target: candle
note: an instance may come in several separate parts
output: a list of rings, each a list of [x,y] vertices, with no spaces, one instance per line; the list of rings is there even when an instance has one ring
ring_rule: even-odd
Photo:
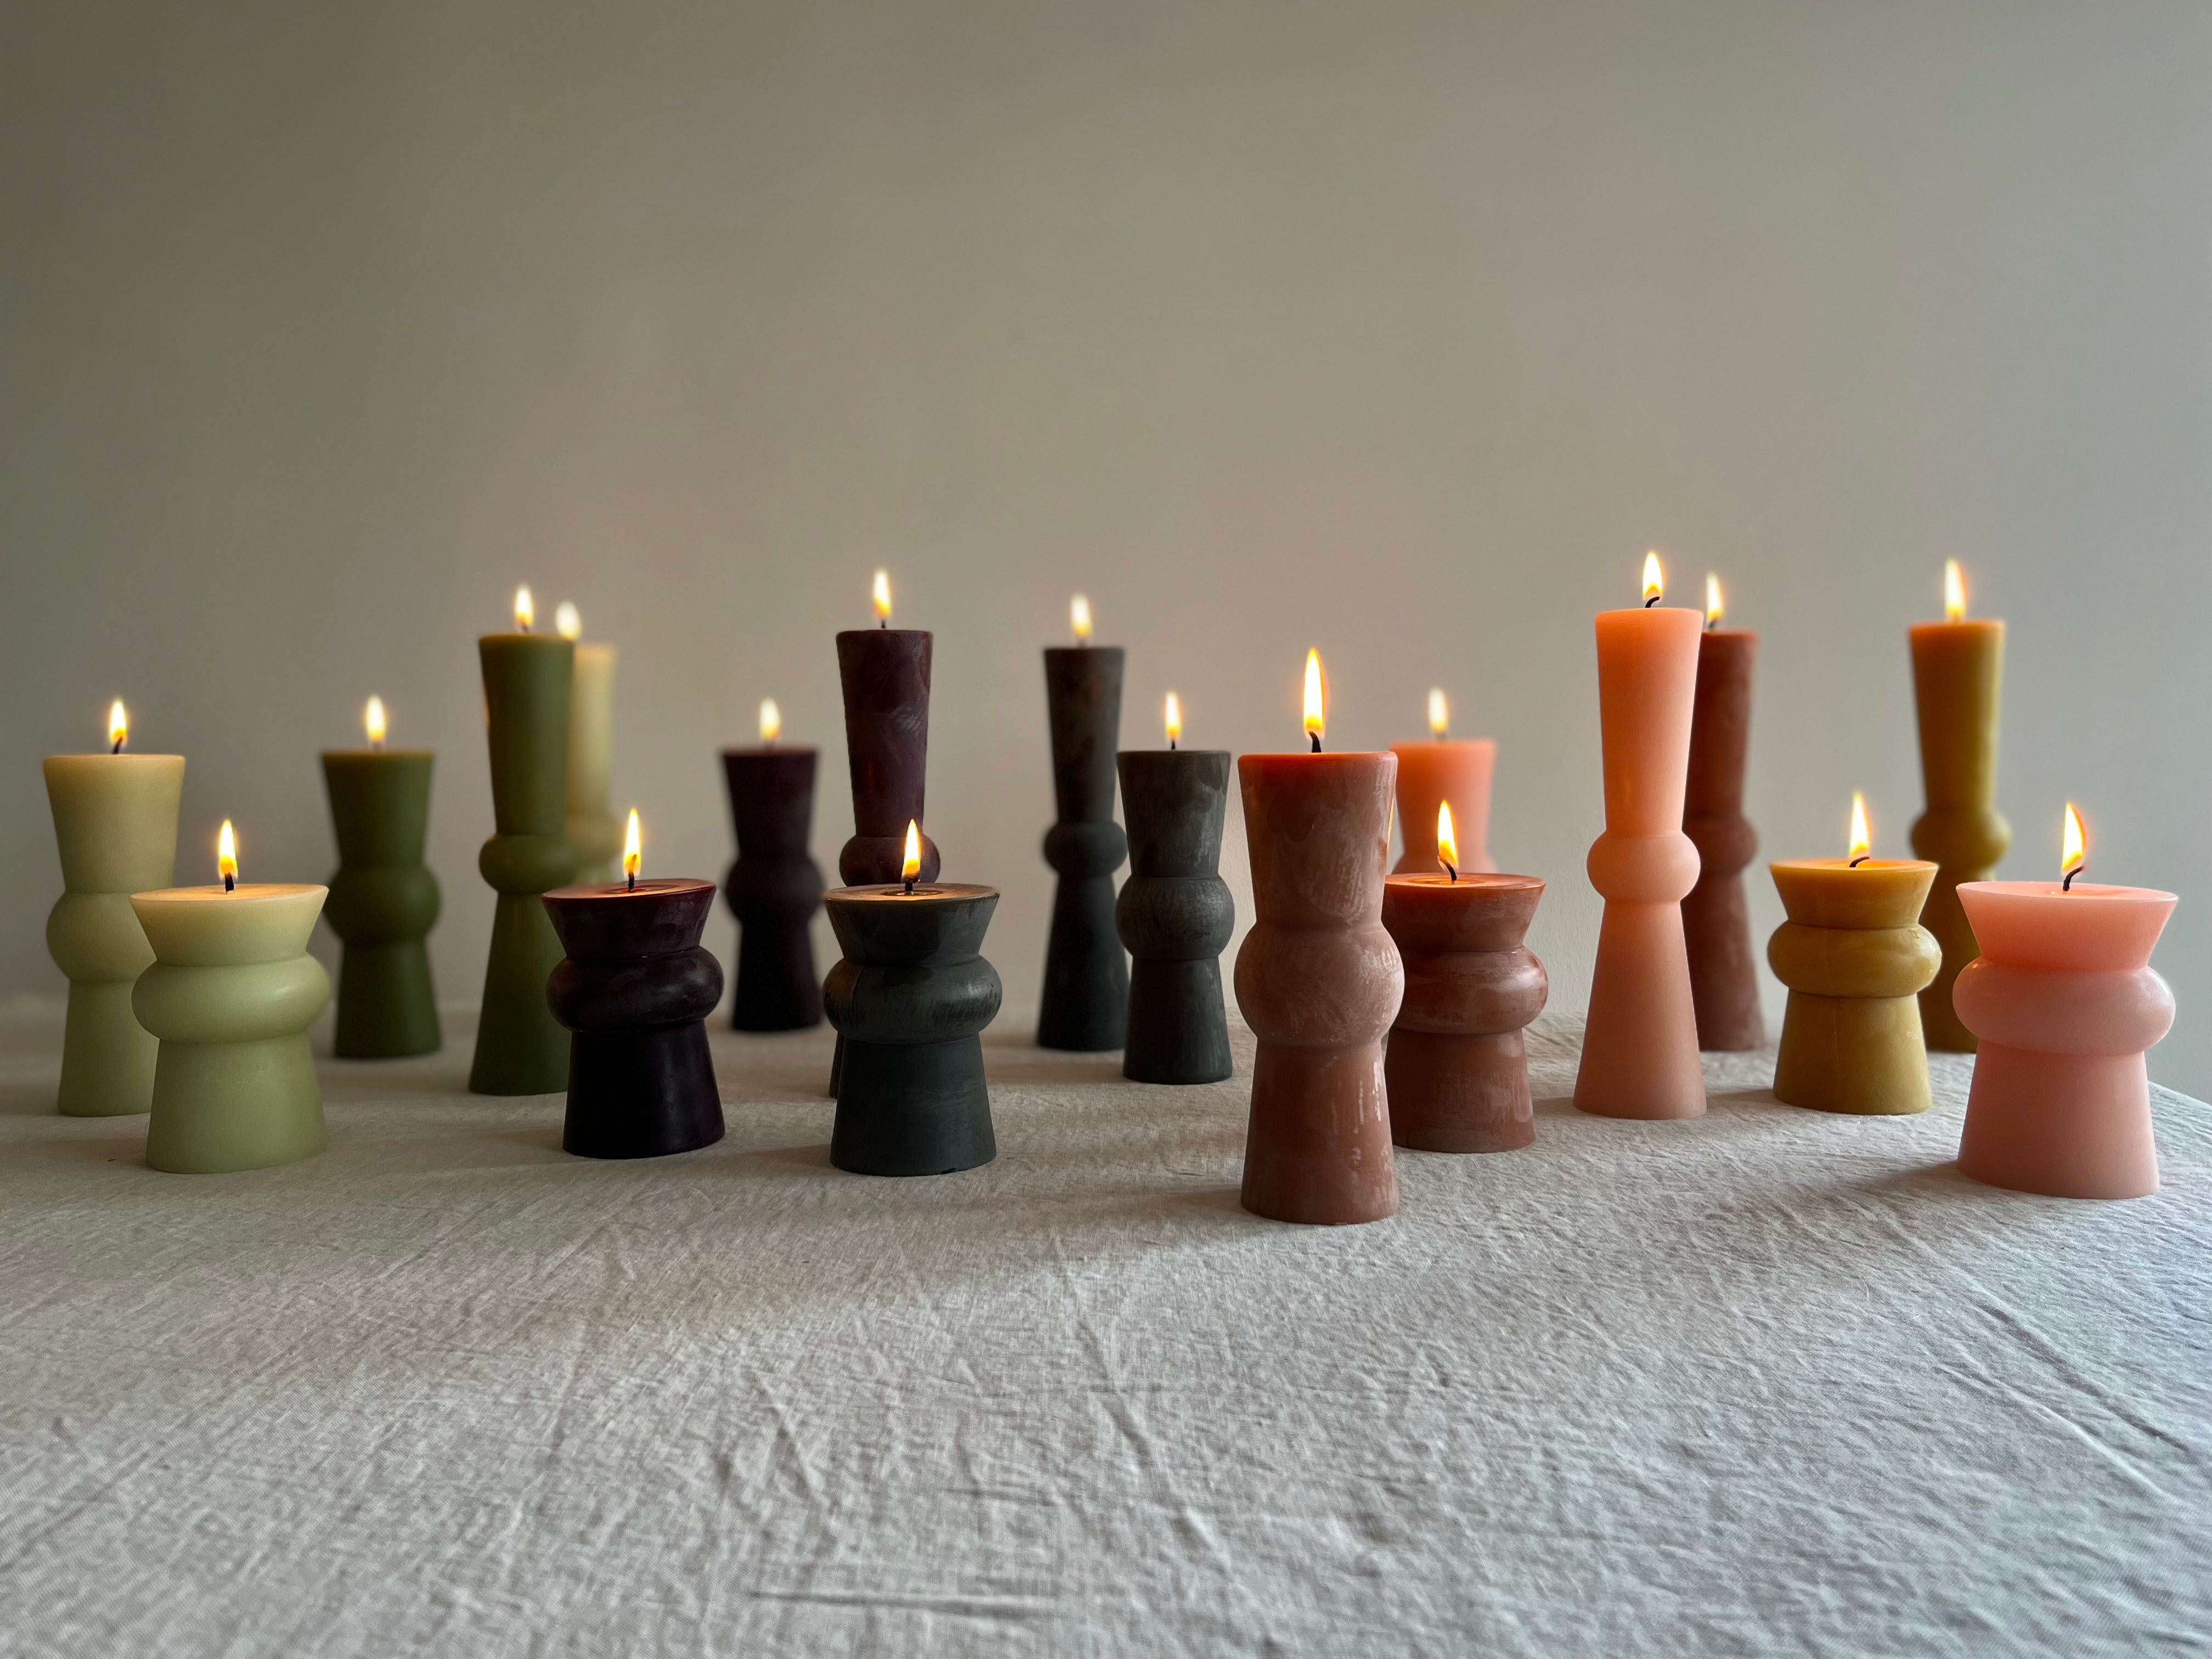
[[[581,617],[576,605],[564,599],[556,610],[556,632],[574,647],[567,746],[567,775],[564,832],[578,858],[577,882],[602,883],[610,878],[622,831],[609,806],[613,733],[612,696],[618,653],[611,644],[583,641]]]
[[[156,959],[137,979],[132,999],[138,1021],[160,1041],[146,1152],[148,1165],[164,1171],[218,1174],[294,1163],[322,1150],[327,1140],[307,1028],[330,1000],[329,977],[305,949],[329,890],[319,884],[240,884],[234,828],[226,819],[218,842],[220,884],[138,892],[130,899]]]
[[[1381,917],[1403,961],[1405,992],[1387,1042],[1385,1072],[1393,1139],[1400,1146],[1443,1152],[1496,1152],[1527,1146],[1535,1139],[1522,1030],[1541,1012],[1549,993],[1547,970],[1522,943],[1546,884],[1534,877],[1460,871],[1453,811],[1448,805],[1437,809],[1434,840],[1443,873],[1392,873],[1385,883]]]
[[[1116,763],[1128,834],[1131,868],[1115,908],[1118,936],[1131,955],[1123,1075],[1135,1081],[1165,1085],[1211,1084],[1232,1074],[1218,958],[1234,932],[1234,901],[1218,871],[1231,757],[1227,750],[1180,750],[1182,720],[1180,699],[1171,691],[1166,699],[1166,750],[1121,751]]]
[[[1441,688],[1430,691],[1428,714],[1431,741],[1393,744],[1392,750],[1399,758],[1396,793],[1396,815],[1405,845],[1394,872],[1426,873],[1436,869],[1437,851],[1432,835],[1439,805],[1449,800],[1457,832],[1462,871],[1492,872],[1497,867],[1486,846],[1496,744],[1492,739],[1452,740],[1449,736],[1449,705]]]
[[[1599,613],[1596,629],[1607,828],[1589,853],[1588,874],[1605,902],[1574,1099],[1578,1110],[1620,1118],[1672,1119],[1701,1115],[1705,1103],[1680,905],[1699,873],[1696,848],[1681,830],[1701,618],[1695,610],[1660,607],[1664,575],[1656,554],[1646,554],[1644,608]]]
[[[46,940],[53,960],[70,981],[58,1106],[61,1114],[84,1116],[125,1115],[148,1111],[153,1096],[157,1043],[132,1012],[132,985],[155,957],[129,899],[131,893],[166,886],[173,878],[177,819],[185,762],[183,757],[125,753],[129,723],[119,699],[110,710],[107,752],[49,757],[42,763],[64,887],[49,915]]]
[[[884,883],[898,878],[904,829],[924,815],[933,635],[925,630],[890,629],[891,600],[887,572],[876,572],[873,597],[878,627],[839,632],[836,641],[846,725],[855,832],[839,854],[839,876],[848,885]],[[921,880],[934,881],[941,866],[939,851],[926,836],[922,838]]]
[[[544,902],[567,954],[550,975],[545,995],[555,1016],[572,1034],[562,1146],[572,1155],[605,1159],[651,1158],[691,1151],[721,1139],[725,1121],[703,1022],[719,1002],[724,983],[720,965],[699,943],[717,888],[696,878],[641,880],[641,841],[637,812],[629,813],[621,882],[566,886],[544,894]]]
[[[1078,593],[1070,605],[1074,647],[1047,647],[1043,653],[1057,819],[1044,838],[1044,858],[1057,874],[1036,1035],[1037,1046],[1066,1051],[1093,1052],[1122,1048],[1127,1023],[1129,969],[1115,927],[1115,873],[1127,852],[1127,838],[1114,817],[1123,656],[1121,647],[1090,645],[1092,621],[1087,598]]]
[[[1742,872],[1758,852],[1757,835],[1742,811],[1756,632],[1723,628],[1724,601],[1718,577],[1708,573],[1705,629],[1698,647],[1682,828],[1699,854],[1699,877],[1680,904],[1698,1045],[1703,1050],[1741,1051],[1762,1048],[1766,1042]]]
[[[2172,991],[2148,962],[2177,899],[2167,891],[2083,883],[2087,842],[2075,809],[2068,803],[2061,883],[1976,882],[1958,890],[1981,953],[1960,975],[1954,994],[1958,1014],[1979,1041],[1959,1156],[1960,1173],[1997,1187],[2059,1197],[2116,1199],[2148,1195],[2160,1187],[2144,1053],[2169,1030],[2176,1010]]]
[[[1972,1052],[1976,1038],[1954,1007],[1954,981],[1978,951],[1972,926],[1955,893],[1960,883],[1987,879],[2011,843],[2010,826],[1993,805],[2004,634],[2003,622],[1967,617],[1966,584],[1956,559],[1945,564],[1945,621],[1915,624],[1910,631],[1926,811],[1911,830],[1914,852],[1940,866],[1922,920],[1942,945],[1942,969],[1920,999],[1927,1045],[1940,1051]]]
[[[759,747],[724,749],[721,756],[738,855],[727,874],[725,894],[740,931],[732,1025],[739,1030],[776,1031],[812,1027],[823,1017],[810,930],[811,917],[820,906],[824,883],[809,853],[817,761],[814,748],[782,746],[781,713],[772,698],[761,703]]]
[[[546,1005],[546,980],[564,953],[540,895],[574,878],[577,860],[565,833],[568,711],[574,647],[568,640],[530,632],[534,617],[529,589],[517,591],[515,633],[479,639],[496,831],[479,852],[479,872],[498,895],[469,1086],[472,1092],[498,1095],[550,1093],[566,1087],[570,1039]]]
[[[440,914],[441,890],[423,860],[434,760],[433,750],[386,748],[387,715],[380,697],[371,696],[365,712],[366,750],[324,751],[320,757],[339,860],[323,913],[342,942],[332,1053],[341,1058],[394,1057],[433,1052],[442,1042],[425,937]]]
[[[1855,793],[1847,857],[1774,862],[1770,867],[1789,918],[1769,940],[1769,962],[1789,991],[1773,1091],[1783,1103],[1832,1113],[1905,1115],[1927,1110],[1931,1101],[1917,994],[1932,979],[1941,962],[1940,946],[1932,934],[1917,923],[1937,870],[1929,861],[1874,860],[1863,797]]]
[[[1398,1008],[1405,984],[1398,952],[1381,920],[1395,754],[1322,752],[1325,707],[1318,653],[1308,654],[1304,722],[1311,752],[1243,756],[1237,762],[1257,917],[1235,962],[1235,988],[1241,1010],[1258,1038],[1241,1200],[1246,1210],[1278,1220],[1328,1224],[1380,1220],[1399,1207],[1381,1041]]]
[[[825,1010],[844,1045],[830,1154],[833,1165],[856,1173],[899,1176],[950,1173],[989,1163],[996,1154],[979,1035],[997,1014],[1003,992],[997,973],[980,951],[999,894],[987,886],[933,884],[921,876],[925,842],[916,823],[908,824],[900,882],[832,890],[823,900],[843,955],[823,985]]]

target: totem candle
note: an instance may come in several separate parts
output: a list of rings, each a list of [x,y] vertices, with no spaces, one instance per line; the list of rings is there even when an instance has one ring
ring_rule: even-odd
[[[1920,998],[1927,1045],[1939,1051],[1972,1052],[1976,1037],[1953,1006],[1953,987],[1960,969],[1978,955],[1975,933],[1955,891],[1960,883],[1990,878],[2011,842],[2011,827],[1993,805],[2004,634],[2002,621],[1967,618],[1965,582],[1955,559],[1945,568],[1945,622],[1916,624],[1910,629],[1921,758],[1927,807],[1911,831],[1914,852],[1939,866],[1923,921],[1936,937],[1943,951],[1942,969]]]
[[[905,829],[924,815],[933,637],[927,630],[890,629],[891,599],[887,572],[878,571],[872,586],[878,628],[839,632],[836,641],[846,727],[855,832],[840,853],[839,873],[845,884],[881,884],[900,879]],[[935,843],[923,836],[920,880],[934,881],[941,867]]]
[[[387,715],[380,698],[371,696],[366,708],[367,750],[323,751],[321,757],[340,865],[331,879],[324,915],[342,942],[332,1053],[342,1059],[403,1056],[436,1051],[442,1041],[425,939],[440,912],[440,888],[423,860],[434,759],[433,750],[387,748]]]
[[[1443,873],[1394,873],[1386,879],[1381,917],[1404,962],[1404,997],[1388,1038],[1385,1071],[1393,1139],[1399,1146],[1446,1152],[1495,1152],[1528,1146],[1535,1139],[1522,1030],[1542,1011],[1549,982],[1542,964],[1522,944],[1546,884],[1536,878],[1458,870],[1452,810],[1443,804],[1438,807],[1434,836]]]
[[[1492,739],[1454,740],[1449,738],[1449,702],[1441,688],[1429,693],[1428,716],[1431,741],[1395,744],[1391,751],[1399,757],[1395,811],[1405,848],[1394,872],[1429,874],[1436,870],[1438,851],[1432,837],[1439,805],[1449,801],[1458,836],[1459,868],[1463,872],[1492,872],[1497,867],[1486,846],[1496,744]]]
[[[721,755],[738,855],[726,878],[725,896],[739,927],[739,949],[731,1024],[738,1030],[777,1031],[814,1026],[822,1020],[821,988],[815,969],[810,922],[820,903],[824,883],[809,853],[817,761],[815,749],[781,745],[780,710],[772,698],[761,704],[759,747],[725,749]]]
[[[1982,952],[1959,976],[1954,995],[1960,1017],[1979,1040],[1959,1157],[1960,1173],[1994,1186],[2060,1197],[2115,1199],[2148,1195],[2160,1187],[2144,1055],[2171,1028],[2176,1007],[2172,992],[2148,960],[2178,899],[2170,892],[2080,882],[2087,850],[2078,815],[2068,804],[2060,883],[1981,882],[1961,884],[1958,891]]]
[[[534,616],[527,587],[516,594],[516,632],[479,640],[496,832],[480,850],[479,871],[498,895],[469,1086],[472,1092],[499,1095],[550,1093],[567,1086],[570,1039],[546,1004],[545,982],[564,953],[540,896],[574,878],[576,856],[565,835],[568,707],[574,647],[568,640],[531,633]]]
[[[611,644],[582,641],[580,614],[574,604],[565,600],[556,608],[556,632],[573,647],[568,737],[564,832],[578,860],[577,881],[602,884],[610,878],[623,833],[609,806],[613,732],[612,700],[617,653]]]
[[[1121,752],[1117,764],[1130,848],[1131,872],[1115,907],[1118,936],[1132,954],[1123,1075],[1135,1081],[1168,1085],[1210,1084],[1232,1073],[1218,959],[1234,932],[1234,901],[1218,871],[1231,757],[1226,750],[1181,750],[1182,708],[1172,691],[1166,701],[1167,749]]]
[[[852,1172],[885,1176],[921,1176],[955,1172],[989,1163],[996,1152],[979,1036],[1001,1005],[1001,981],[980,950],[999,895],[990,887],[933,884],[921,878],[923,839],[916,824],[908,825],[900,882],[832,890],[823,901],[843,955],[824,982],[824,1009],[844,1043],[830,1154],[832,1164]]]
[[[1258,1039],[1242,1192],[1245,1209],[1277,1220],[1324,1224],[1373,1221],[1395,1213],[1398,1202],[1381,1040],[1400,1006],[1405,983],[1398,951],[1381,922],[1391,801],[1398,762],[1394,753],[1323,753],[1324,704],[1318,656],[1308,654],[1305,699],[1309,753],[1243,756],[1237,762],[1257,918],[1235,962],[1238,1005]]]
[[[1705,1102],[1680,902],[1694,884],[1698,872],[1698,851],[1681,829],[1701,619],[1695,610],[1660,607],[1664,576],[1656,554],[1646,554],[1644,608],[1599,613],[1596,629],[1607,828],[1588,854],[1588,874],[1605,902],[1574,1099],[1578,1110],[1614,1117],[1669,1119],[1702,1115]]]
[[[714,883],[694,878],[641,880],[641,841],[637,812],[629,814],[621,882],[567,886],[545,893],[543,901],[567,953],[550,976],[545,993],[550,1010],[572,1035],[562,1145],[573,1155],[608,1160],[657,1157],[696,1150],[721,1139],[726,1127],[703,1022],[718,1004],[724,984],[720,963],[699,943],[716,890]]]
[[[58,1109],[64,1115],[88,1116],[135,1114],[149,1110],[154,1091],[157,1042],[140,1024],[132,1010],[132,986],[155,957],[129,898],[132,893],[165,886],[173,879],[177,821],[185,760],[179,756],[126,754],[128,720],[119,699],[110,710],[108,752],[49,757],[42,763],[65,889],[47,919],[46,940],[51,957],[70,981]]]
[[[1769,866],[1789,918],[1769,940],[1769,963],[1790,990],[1773,1087],[1778,1101],[1808,1109],[1856,1115],[1908,1115],[1929,1109],[1930,1090],[1917,997],[1941,963],[1938,942],[1917,921],[1937,872],[1931,862],[1874,859],[1863,797],[1854,793],[1849,852],[1844,859],[1780,861]]]
[[[1046,647],[1044,659],[1057,821],[1045,834],[1043,856],[1057,874],[1036,1042],[1043,1048],[1085,1053],[1117,1048],[1125,1042],[1129,994],[1129,969],[1115,924],[1115,874],[1127,851],[1127,837],[1114,817],[1123,655],[1121,647],[1091,645],[1092,621],[1088,600],[1079,593],[1070,605],[1074,647]]]
[[[218,842],[219,884],[137,893],[130,899],[156,958],[135,983],[132,1003],[139,1022],[160,1041],[146,1153],[149,1166],[164,1171],[216,1174],[289,1164],[321,1151],[328,1140],[306,1030],[330,1000],[329,977],[305,950],[328,890],[321,885],[239,884],[235,832],[226,819]]]
[[[1682,901],[1681,909],[1698,1043],[1703,1050],[1740,1051],[1762,1048],[1765,1037],[1742,872],[1757,853],[1757,836],[1742,811],[1756,632],[1723,628],[1723,599],[1717,577],[1708,573],[1705,626],[1698,648],[1682,829],[1698,851],[1700,867],[1696,884]]]

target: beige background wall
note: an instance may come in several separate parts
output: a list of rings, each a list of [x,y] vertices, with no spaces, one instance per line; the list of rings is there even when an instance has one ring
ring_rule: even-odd
[[[1552,880],[1535,937],[1563,1007],[1583,1000],[1597,910],[1581,861],[1601,823],[1589,613],[1632,600],[1643,548],[1664,549],[1686,599],[1710,565],[1764,639],[1750,793],[1770,854],[1838,851],[1849,791],[1865,788],[1891,854],[1919,805],[1903,630],[1936,609],[1942,559],[1967,562],[1979,611],[2012,623],[2001,799],[2019,833],[2008,874],[2051,870],[2062,800],[2085,805],[2099,877],[2179,889],[2185,902],[2159,957],[2183,1005],[2155,1075],[2212,1094],[2212,794],[2205,782],[2212,474],[2212,7],[2162,4],[1040,3],[0,8],[0,546],[8,620],[0,719],[0,990],[58,990],[40,931],[58,881],[36,757],[94,742],[110,696],[130,699],[142,746],[190,755],[179,868],[202,879],[220,817],[239,822],[248,878],[319,878],[331,861],[314,750],[356,740],[362,699],[380,690],[402,741],[440,749],[432,849],[448,906],[434,942],[443,994],[474,999],[491,902],[473,867],[489,818],[472,646],[525,580],[622,646],[617,802],[644,809],[653,870],[720,874],[730,853],[714,756],[770,693],[825,757],[815,844],[826,865],[848,830],[830,633],[864,622],[869,570],[893,568],[904,622],[938,631],[931,820],[951,875],[1005,890],[991,945],[1015,1002],[1035,996],[1049,890],[1036,846],[1050,808],[1038,650],[1080,586],[1130,656],[1126,739],[1152,744],[1160,691],[1184,693],[1194,744],[1291,746],[1304,648],[1324,651],[1343,746],[1416,734],[1431,682],[1502,747],[1492,842],[1504,864]],[[1249,916],[1237,825],[1226,862]]]

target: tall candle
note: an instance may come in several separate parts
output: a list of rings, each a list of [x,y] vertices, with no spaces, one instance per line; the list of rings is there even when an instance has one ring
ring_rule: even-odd
[[[324,915],[343,943],[332,1053],[341,1058],[395,1057],[435,1051],[442,1041],[425,939],[440,912],[441,890],[423,860],[434,761],[433,750],[387,748],[386,714],[380,698],[370,697],[365,719],[369,746],[365,750],[323,751],[321,758],[340,866],[331,879]]]
[[[185,760],[179,756],[126,754],[127,720],[119,700],[111,710],[108,753],[49,757],[42,763],[65,889],[49,915],[46,940],[53,960],[70,981],[58,1108],[64,1115],[124,1115],[149,1109],[158,1045],[132,1012],[132,986],[155,956],[129,898],[131,893],[165,886],[173,879],[177,819]]]
[[[612,644],[583,641],[580,614],[573,604],[564,600],[556,611],[556,631],[574,647],[569,705],[564,833],[577,855],[577,883],[599,884],[611,879],[623,831],[609,805],[613,738],[612,697],[618,653]]]
[[[496,832],[480,851],[479,871],[498,895],[469,1087],[472,1092],[501,1095],[551,1093],[566,1087],[570,1041],[546,1004],[545,982],[564,953],[540,895],[572,879],[577,862],[565,833],[569,691],[574,647],[566,639],[529,632],[533,619],[526,587],[517,593],[517,632],[479,640]]]
[[[1439,805],[1449,801],[1458,836],[1459,868],[1463,872],[1493,872],[1497,866],[1486,845],[1497,744],[1491,738],[1454,739],[1449,737],[1449,704],[1443,690],[1436,688],[1429,696],[1430,741],[1393,744],[1392,750],[1399,758],[1396,793],[1396,816],[1404,849],[1392,873],[1427,875],[1437,868],[1435,830]]]
[[[1703,1050],[1740,1051],[1762,1048],[1766,1040],[1742,873],[1756,854],[1759,839],[1742,811],[1757,633],[1723,627],[1723,598],[1717,578],[1708,574],[1705,630],[1699,643],[1682,828],[1697,848],[1700,866],[1698,880],[1680,904],[1699,1047]]]
[[[2011,828],[1994,805],[2004,632],[2002,621],[1967,617],[1965,581],[1955,560],[1946,562],[1944,622],[1917,623],[1910,629],[1922,767],[1927,807],[1911,831],[1914,851],[1940,866],[1922,921],[1941,943],[1943,965],[1920,999],[1927,1045],[1938,1051],[1972,1052],[1975,1035],[1954,1008],[1953,988],[1960,971],[1978,953],[1973,927],[1955,892],[1960,884],[1991,877],[2011,842]]]
[[[1124,1045],[1129,997],[1129,968],[1115,924],[1115,874],[1127,853],[1127,838],[1114,817],[1123,661],[1121,648],[1090,644],[1092,620],[1087,599],[1077,594],[1070,611],[1078,645],[1043,651],[1057,820],[1044,838],[1044,856],[1057,875],[1036,1039],[1042,1048],[1079,1052],[1118,1049]]]
[[[848,886],[899,880],[906,825],[924,821],[933,636],[928,631],[890,629],[891,603],[888,576],[878,571],[875,588],[877,628],[842,631],[836,637],[855,830],[839,855],[839,873]],[[937,848],[925,833],[921,842],[921,881],[935,881],[942,864]]]
[[[1697,849],[1682,830],[1689,741],[1702,617],[1695,610],[1660,607],[1663,577],[1656,555],[1646,555],[1644,608],[1599,613],[1596,629],[1607,829],[1589,852],[1588,874],[1605,902],[1574,1100],[1578,1109],[1598,1115],[1644,1120],[1701,1116],[1705,1103],[1680,904],[1699,873]]]
[[[781,714],[772,699],[762,704],[759,747],[725,749],[721,756],[738,854],[724,887],[727,902],[739,925],[739,947],[731,1023],[737,1030],[774,1031],[810,1027],[821,1022],[823,1012],[810,928],[811,918],[820,907],[824,882],[808,853],[817,759],[814,748],[782,745]]]

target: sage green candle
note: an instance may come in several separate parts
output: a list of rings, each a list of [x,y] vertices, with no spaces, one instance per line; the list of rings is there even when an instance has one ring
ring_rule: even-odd
[[[160,1040],[146,1153],[150,1168],[183,1173],[231,1172],[289,1164],[321,1151],[328,1141],[306,1030],[330,1000],[328,975],[305,951],[328,890],[319,885],[259,884],[173,889],[135,894],[131,900],[156,959],[138,979],[131,1000],[139,1022]]]
[[[154,1091],[157,1043],[131,1011],[132,985],[155,957],[130,900],[132,893],[166,886],[173,880],[179,804],[185,762],[180,756],[116,754],[49,757],[43,763],[65,890],[50,912],[46,937],[52,957],[70,981],[58,1106],[62,1114],[88,1116],[134,1114],[149,1110]]]
[[[569,1035],[554,1018],[547,1000],[547,979],[565,955],[539,896],[573,879],[577,859],[564,834],[572,644],[558,637],[520,633],[486,636],[479,640],[496,830],[480,852],[479,871],[498,895],[470,1085],[472,1092],[499,1095],[553,1093],[567,1088]]]
[[[615,861],[621,850],[623,829],[609,806],[613,723],[612,698],[617,653],[612,645],[581,641],[574,646],[568,744],[567,800],[565,832],[578,858],[577,884],[603,884],[615,879]]]
[[[440,913],[440,888],[422,862],[434,755],[428,750],[325,750],[321,757],[339,859],[324,914],[342,941],[333,1054],[343,1058],[382,1058],[424,1054],[441,1048],[441,1037],[425,938]]]

